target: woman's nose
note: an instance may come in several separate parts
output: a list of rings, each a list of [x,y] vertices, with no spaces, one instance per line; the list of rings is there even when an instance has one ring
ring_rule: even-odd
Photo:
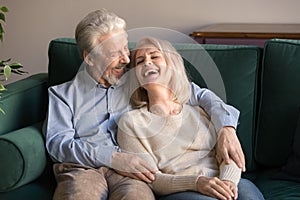
[[[145,58],[144,62],[144,66],[147,66],[152,65],[152,60],[148,58]]]

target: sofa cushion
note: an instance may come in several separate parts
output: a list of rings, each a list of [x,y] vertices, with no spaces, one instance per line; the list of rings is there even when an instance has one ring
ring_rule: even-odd
[[[187,44],[175,44],[174,46],[184,59],[188,74],[192,81],[203,87],[207,87],[218,95],[224,101],[240,110],[239,124],[237,129],[237,133],[245,155],[247,172],[256,169],[254,158],[254,147],[257,107],[256,101],[258,90],[257,80],[260,70],[260,66],[262,49],[255,46],[229,45],[215,45],[209,44],[205,45]]]
[[[294,134],[292,149],[287,162],[282,168],[275,176],[277,179],[290,180],[300,182],[300,112],[298,115],[297,125]]]
[[[261,90],[261,102],[259,107],[258,128],[257,132],[255,156],[258,163],[265,166],[274,167],[280,167],[285,164],[291,151],[293,136],[297,121],[298,111],[300,104],[300,92],[299,88],[300,82],[300,41],[279,39],[274,39],[269,41],[265,44],[263,64],[262,63]]]
[[[255,174],[256,178],[253,181],[258,187],[263,194],[265,199],[268,200],[296,200],[300,198],[300,184],[296,182],[291,181],[274,179],[274,175],[278,172],[278,169],[274,169],[270,170],[261,170]]]
[[[240,110],[240,117],[237,132],[245,154],[247,171],[255,170],[255,165],[253,152],[255,125],[256,109],[257,81],[261,53],[261,49],[255,46],[221,45],[198,45],[188,44],[180,45],[178,44],[174,46],[183,57],[186,62],[187,71],[192,80],[201,86],[206,87],[213,91],[226,102]]]
[[[80,55],[79,49],[74,38],[57,38],[59,39],[52,40],[49,45],[48,52],[48,59],[49,61],[48,66],[49,82],[49,86],[56,85],[70,80],[74,77],[78,70],[83,60],[81,56]]]
[[[0,114],[0,135],[4,134],[10,131],[16,130],[30,125],[38,122],[44,119],[46,111],[48,95],[47,90],[47,83],[48,75],[45,73],[39,73],[13,83],[7,85],[7,89],[1,96],[0,103],[6,114]],[[5,124],[5,126],[2,125]]]
[[[255,169],[255,165],[253,151],[256,122],[255,120],[257,107],[256,103],[257,93],[257,78],[259,73],[261,50],[259,47],[243,46],[212,46],[206,48],[208,52],[218,67],[225,85],[227,100],[224,101],[240,110],[239,124],[237,129],[237,133],[241,143],[246,159],[246,167],[248,172]]]
[[[16,188],[21,186],[37,178],[43,171],[46,165],[46,156],[43,138],[41,132],[41,123],[35,125],[20,129],[0,136],[0,175],[1,179],[0,184],[0,192],[9,191]]]

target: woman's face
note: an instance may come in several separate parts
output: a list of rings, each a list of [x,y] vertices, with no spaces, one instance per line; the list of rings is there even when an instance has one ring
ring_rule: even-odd
[[[147,46],[147,47],[137,50],[135,57],[136,75],[142,87],[147,87],[152,84],[161,84],[165,85],[169,82],[170,76],[169,70],[168,69],[166,60],[164,56],[160,50],[153,46]]]

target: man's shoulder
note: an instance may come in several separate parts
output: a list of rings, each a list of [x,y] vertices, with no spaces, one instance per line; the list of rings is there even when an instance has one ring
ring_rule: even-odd
[[[69,89],[70,87],[71,89],[73,84],[71,83],[74,81],[70,80],[72,81],[68,81],[60,84],[54,85],[50,87],[49,88],[50,92],[51,91],[61,92]]]

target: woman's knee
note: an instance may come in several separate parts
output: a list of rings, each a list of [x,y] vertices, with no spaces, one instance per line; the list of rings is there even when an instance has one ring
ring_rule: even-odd
[[[241,200],[264,200],[264,198],[262,194],[256,185],[249,180],[245,179],[241,179],[238,185],[238,199]]]

